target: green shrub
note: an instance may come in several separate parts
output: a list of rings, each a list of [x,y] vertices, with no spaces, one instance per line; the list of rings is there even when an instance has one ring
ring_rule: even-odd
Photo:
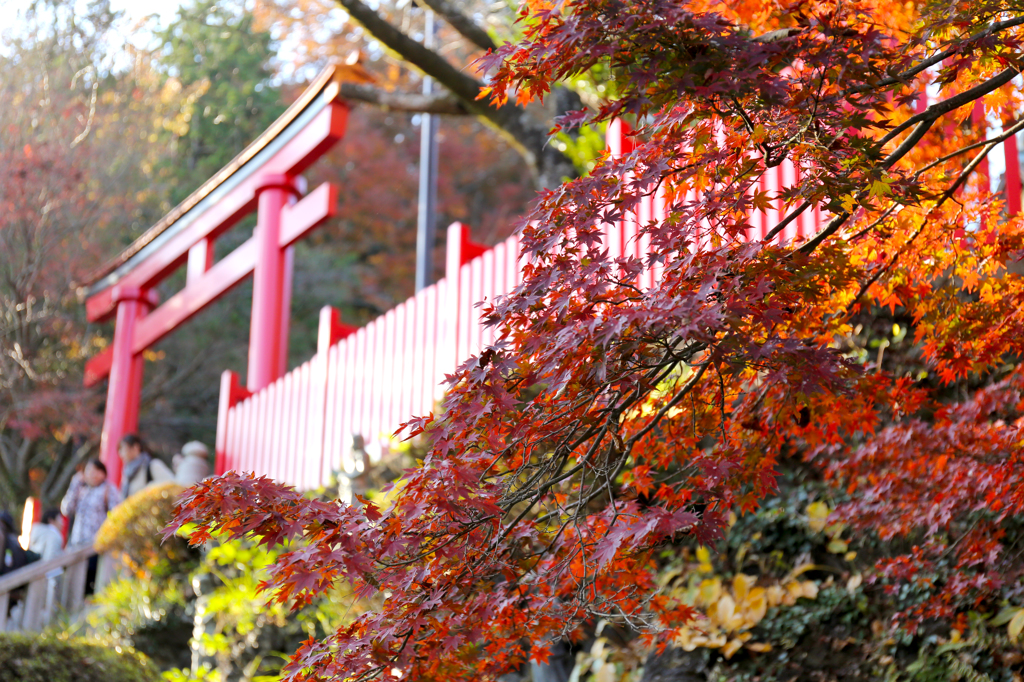
[[[0,633],[0,680],[7,682],[160,682],[161,676],[145,657],[129,648],[108,646],[95,640],[79,639],[63,639],[47,636]]]

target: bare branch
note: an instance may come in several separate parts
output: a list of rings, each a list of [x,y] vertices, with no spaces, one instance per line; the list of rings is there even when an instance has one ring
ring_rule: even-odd
[[[376,105],[390,110],[447,115],[457,115],[462,116],[471,114],[460,100],[448,93],[426,94],[399,92],[389,92],[369,85],[350,82],[340,83],[340,93],[345,99]]]
[[[478,101],[477,97],[483,85],[480,81],[460,71],[437,53],[411,38],[384,19],[373,9],[360,0],[338,0],[338,4],[342,7],[374,37],[405,60],[447,88],[475,113],[487,116],[489,108],[485,101]]]
[[[493,106],[488,99],[478,99],[484,83],[459,70],[436,52],[425,47],[392,25],[361,0],[336,0],[340,5],[375,38],[410,64],[435,80],[459,100],[466,111],[481,118],[499,131],[520,153],[536,175],[540,186],[557,186],[563,177],[574,172],[571,161],[548,143],[549,124],[537,122],[522,109],[510,102],[500,106]]]
[[[446,0],[420,0],[442,17],[465,38],[483,50],[494,50],[498,47],[485,30]]]

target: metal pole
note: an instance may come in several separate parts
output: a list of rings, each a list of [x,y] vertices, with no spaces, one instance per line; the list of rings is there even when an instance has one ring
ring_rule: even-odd
[[[417,292],[431,285],[433,280],[433,267],[432,254],[436,239],[436,204],[438,161],[437,134],[439,120],[437,116],[429,114],[421,114],[421,143],[420,160],[417,237],[417,255],[415,288]],[[435,28],[434,13],[428,9],[426,15],[424,37],[424,46],[431,50],[434,46]],[[433,92],[432,79],[425,75],[423,82],[423,93],[429,95]]]

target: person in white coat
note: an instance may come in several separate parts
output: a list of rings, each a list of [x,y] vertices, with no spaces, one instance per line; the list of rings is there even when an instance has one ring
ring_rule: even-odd
[[[174,480],[174,474],[164,462],[151,456],[146,450],[142,440],[135,434],[127,434],[120,440],[118,451],[124,465],[121,474],[121,495],[125,499],[139,492],[150,485]]]
[[[31,526],[29,550],[39,555],[41,561],[47,561],[61,554],[63,550],[64,540],[62,532],[60,528],[62,524],[62,518],[58,509],[52,508],[44,511],[40,521]]]

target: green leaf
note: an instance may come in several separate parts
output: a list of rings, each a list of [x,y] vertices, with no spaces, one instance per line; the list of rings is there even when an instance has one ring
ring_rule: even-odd
[[[1021,609],[1021,607],[1013,606],[1007,606],[995,615],[989,623],[990,626],[995,627],[1001,626],[1010,622],[1013,618]]]

